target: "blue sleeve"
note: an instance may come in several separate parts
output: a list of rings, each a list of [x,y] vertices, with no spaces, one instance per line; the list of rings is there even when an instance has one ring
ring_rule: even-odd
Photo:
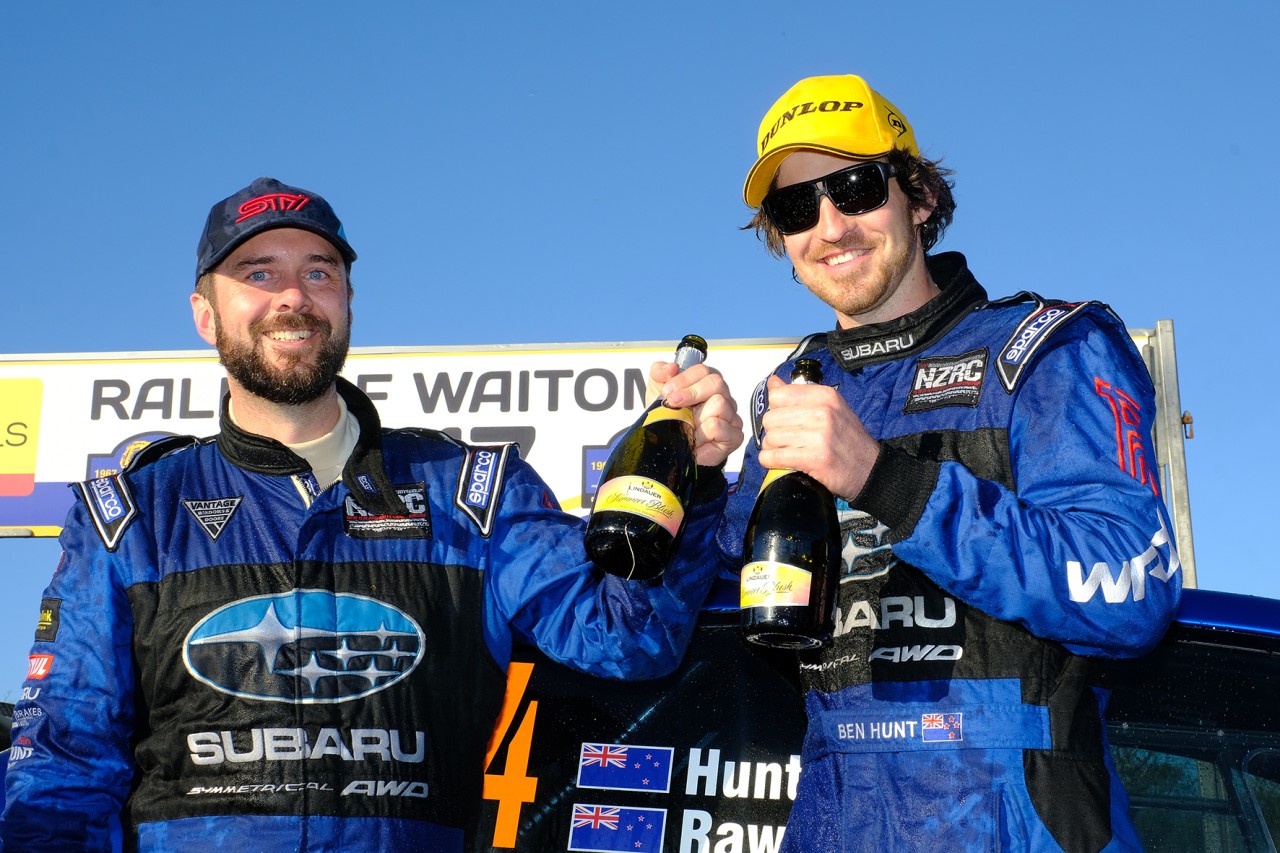
[[[741,471],[727,502],[722,523],[717,532],[717,541],[720,554],[720,564],[718,576],[721,580],[736,584],[740,581],[745,533],[752,512],[763,483],[765,470],[757,460],[759,449],[757,442],[748,438]]]
[[[1124,657],[1145,653],[1160,639],[1176,611],[1182,582],[1167,510],[1160,496],[1151,433],[1155,413],[1154,394],[1145,368],[1121,324],[1098,311],[1076,320],[1040,353],[1016,389],[1008,432],[1014,489],[978,477],[958,462],[925,463],[886,447],[857,506],[890,525],[894,554],[923,571],[942,587],[996,618],[1021,624],[1037,636],[1057,640],[1076,653]],[[874,491],[891,492],[893,482],[917,484],[917,509],[901,512],[912,501],[877,507]]]
[[[590,562],[583,545],[584,520],[560,510],[548,487],[528,464],[517,458],[509,463],[490,549],[487,581],[491,606],[486,609],[486,632],[493,655],[503,665],[509,660],[512,635],[535,645],[553,659],[586,672],[607,677],[643,679],[661,676],[673,670],[682,658],[715,573],[717,556],[712,539],[724,504],[724,476],[718,469],[699,468],[699,487],[671,563],[658,582],[630,581],[603,573]]]
[[[134,727],[134,676],[132,664],[132,615],[127,596],[116,575],[115,558],[104,549],[80,501],[70,511],[61,539],[64,554],[44,597],[29,672],[14,711],[13,747],[5,779],[7,801],[0,827],[4,850],[86,851],[110,850],[111,821],[118,818],[130,788],[134,770],[130,742]]]

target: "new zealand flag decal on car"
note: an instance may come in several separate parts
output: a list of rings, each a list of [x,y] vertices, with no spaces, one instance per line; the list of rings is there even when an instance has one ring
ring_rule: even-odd
[[[294,590],[285,594],[253,597],[230,603],[208,614],[192,628],[183,645],[184,664],[193,677],[219,691],[247,699],[303,704],[338,703],[374,694],[405,678],[417,665],[423,655],[424,633],[411,616],[388,604],[366,596],[317,590]]]

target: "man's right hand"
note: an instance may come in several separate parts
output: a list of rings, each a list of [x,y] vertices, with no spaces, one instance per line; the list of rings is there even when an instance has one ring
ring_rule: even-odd
[[[821,384],[787,383],[775,375],[768,379],[769,408],[761,420],[764,436],[758,457],[761,465],[767,468],[786,468],[805,472],[819,481],[836,495],[851,500],[860,493],[880,452],[880,444],[867,431],[857,416],[833,388]]]

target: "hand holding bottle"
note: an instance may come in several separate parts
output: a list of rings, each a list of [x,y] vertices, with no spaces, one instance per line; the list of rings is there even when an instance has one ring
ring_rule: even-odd
[[[759,454],[760,464],[767,468],[786,468],[806,472],[836,495],[850,500],[860,493],[880,452],[880,444],[867,431],[857,416],[835,389],[821,384],[787,383],[775,375],[768,379],[769,408],[761,422],[764,432]]]
[[[839,527],[833,494],[810,474],[791,468],[768,468],[746,529],[743,547],[744,564],[740,577],[741,629],[746,640],[769,648],[814,649],[830,644],[834,629],[833,614],[841,568]],[[792,376],[794,385],[816,384],[822,381],[821,364],[814,359],[801,359],[795,363]]]
[[[661,575],[683,528],[686,511],[694,495],[698,464],[720,464],[741,441],[741,425],[722,378],[705,368],[706,342],[698,336],[687,336],[679,343],[672,375],[666,369],[657,372],[670,377],[662,384],[676,397],[654,400],[637,422],[618,441],[605,464],[584,539],[587,553],[597,566],[608,573],[631,579],[650,579]]]
[[[680,371],[675,362],[656,362],[651,366],[648,401],[663,399],[668,406],[691,408],[694,414],[696,463],[702,466],[717,466],[722,464],[744,441],[743,422],[738,413],[736,404],[723,377],[718,371],[704,363]]]

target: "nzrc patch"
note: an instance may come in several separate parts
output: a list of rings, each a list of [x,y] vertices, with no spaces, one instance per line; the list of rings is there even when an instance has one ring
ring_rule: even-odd
[[[344,524],[347,535],[360,539],[432,539],[432,528],[425,483],[394,486],[397,495],[406,510],[403,514],[387,515],[374,514],[366,510],[349,494],[345,500]]]
[[[918,359],[916,370],[903,412],[914,413],[950,406],[976,407],[979,402],[988,359],[988,349],[982,348],[957,356],[930,357]]]

